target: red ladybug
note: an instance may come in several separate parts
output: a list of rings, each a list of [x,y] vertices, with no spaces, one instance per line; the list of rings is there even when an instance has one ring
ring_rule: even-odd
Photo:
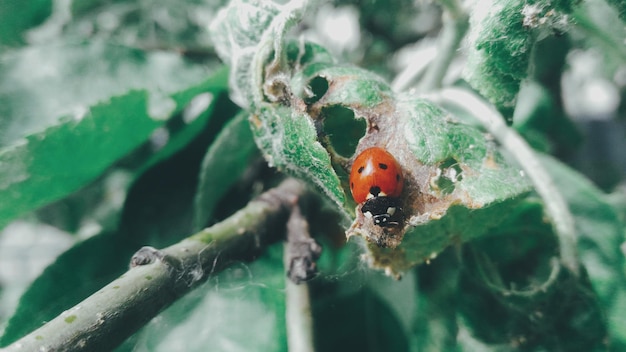
[[[353,163],[350,175],[350,187],[353,197],[357,203],[363,203],[361,210],[365,216],[373,219],[375,225],[386,227],[398,225],[402,217],[399,198],[402,192],[403,184],[403,178],[401,169],[395,158],[383,148],[372,147],[359,154]]]

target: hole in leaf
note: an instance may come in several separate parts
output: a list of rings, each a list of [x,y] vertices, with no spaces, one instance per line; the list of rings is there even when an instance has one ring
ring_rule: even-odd
[[[435,182],[436,188],[440,191],[445,194],[449,194],[454,192],[456,183],[462,180],[462,170],[457,160],[453,158],[449,158],[440,164],[439,168],[439,172]]]
[[[323,128],[325,133],[328,137],[330,143],[338,154],[345,157],[349,157],[355,152],[359,139],[365,134],[366,128],[366,122],[362,119],[356,119],[352,110],[338,105],[323,109],[324,123]]]
[[[312,94],[308,97],[304,99],[307,104],[311,104],[316,102],[321,99],[321,98],[328,90],[329,85],[327,80],[323,77],[317,76],[312,79],[309,82],[308,88]]]

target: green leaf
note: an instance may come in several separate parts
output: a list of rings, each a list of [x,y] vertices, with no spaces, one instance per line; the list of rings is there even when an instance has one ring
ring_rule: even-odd
[[[211,119],[215,115],[214,109],[221,106],[222,100],[226,98],[221,96],[227,89],[228,71],[226,67],[222,67],[214,72],[203,84],[199,85],[194,88],[179,92],[172,96],[173,100],[180,106],[187,104],[180,117],[185,125],[183,128],[173,128],[175,131],[168,131],[171,134],[164,147],[156,152],[143,166],[144,171],[145,170],[169,158],[184,148],[200,134],[202,133]]]
[[[273,245],[261,258],[250,264],[237,263],[215,276],[178,301],[154,319],[116,351],[134,351],[140,349],[155,351],[164,351],[183,350],[187,351],[226,350],[257,351],[287,351],[285,317],[285,275],[282,260],[283,244]]]
[[[131,92],[124,96],[113,98],[110,102],[93,106],[87,116],[80,120],[66,119],[64,123],[51,127],[40,133],[29,136],[20,142],[0,150],[0,181],[0,196],[3,200],[0,204],[0,228],[14,218],[28,211],[60,198],[74,191],[93,180],[115,161],[146,140],[154,129],[164,122],[150,117],[147,113],[148,97],[146,92]],[[102,135],[102,131],[109,132]]]
[[[468,241],[485,235],[505,218],[508,211],[515,205],[519,198],[530,190],[530,184],[518,167],[503,156],[502,151],[476,127],[463,123],[432,103],[409,95],[400,95],[397,104],[398,123],[402,141],[412,157],[405,161],[415,175],[420,175],[411,181],[418,183],[412,186],[420,192],[411,192],[405,205],[407,214],[411,215],[412,208],[419,210],[409,221],[414,228],[409,228],[397,249],[387,249],[369,246],[373,264],[396,273],[434,257],[450,244]]]
[[[620,68],[626,60],[626,46],[623,45],[623,38],[626,37],[626,28],[623,26],[626,21],[626,6],[622,1],[619,7],[615,1],[591,0],[582,3],[572,15],[572,20],[576,25],[575,30],[583,37],[585,49],[597,51],[602,58],[602,63],[593,71],[581,74],[587,75],[587,79],[597,79],[601,77],[611,80],[613,76]],[[569,99],[577,99],[574,92],[568,92],[570,96],[575,95]],[[586,105],[578,103],[584,109]],[[569,82],[565,84],[573,84]]]
[[[547,1],[496,0],[476,3],[470,15],[470,47],[467,67],[464,74],[467,81],[484,96],[500,109],[504,111],[504,116],[511,117],[522,80],[528,76],[532,50],[535,41],[550,34],[554,31],[564,30],[568,22],[567,15],[572,11],[575,1],[564,0],[551,2]]]
[[[483,257],[465,259],[466,269],[462,282],[463,297],[461,310],[468,327],[478,339],[493,344],[511,344],[511,336],[524,336],[519,342],[525,348],[566,349],[603,350],[607,345],[616,351],[626,347],[623,331],[623,319],[626,278],[623,271],[625,259],[620,247],[624,240],[624,224],[615,208],[607,200],[605,195],[581,175],[551,157],[543,156],[543,164],[552,176],[559,191],[565,198],[574,219],[578,236],[578,255],[584,267],[579,278],[574,277],[561,267],[554,277],[547,278],[551,272],[548,264],[558,255],[557,239],[553,233],[550,224],[544,223],[541,202],[528,200],[515,209],[509,220],[492,232],[493,236],[475,242],[475,247],[487,253],[490,263],[486,263]],[[534,312],[534,318],[529,319],[528,312]],[[477,265],[483,268],[477,271]]]
[[[488,235],[490,231],[506,219],[506,214],[516,207],[518,199],[503,199],[498,203],[481,209],[471,209],[458,205],[450,206],[441,219],[431,219],[427,222],[418,226],[406,233],[399,246],[394,249],[379,247],[373,244],[368,245],[368,254],[372,260],[371,264],[375,267],[384,269],[391,274],[398,274],[414,266],[434,260],[448,246],[477,239]]]
[[[419,291],[413,295],[415,310],[415,317],[412,322],[411,340],[413,351],[454,351],[457,346],[458,320],[457,314],[459,286],[458,282],[461,266],[453,251],[447,250],[439,258],[430,265],[415,268]],[[414,272],[409,274],[413,276]]]
[[[234,0],[218,14],[218,18],[211,24],[211,33],[217,51],[222,60],[230,65],[231,69],[230,82],[232,100],[244,108],[252,107],[264,100],[262,90],[264,70],[263,66],[270,58],[271,54],[275,55],[275,60],[283,60],[283,37],[286,31],[299,20],[306,5],[306,1],[292,1],[282,5],[273,1],[251,0]]]
[[[529,82],[522,85],[519,95],[515,113],[513,126],[535,150],[550,152],[557,146],[559,151],[564,150],[572,150],[581,145],[582,139],[582,135],[572,120],[565,115],[552,93],[546,87],[534,82]],[[537,49],[541,48],[545,51],[549,50],[542,45],[538,45]],[[546,57],[551,53],[546,52]]]
[[[44,78],[41,71],[27,73],[25,64],[20,62],[37,60],[34,55],[46,56],[43,51],[28,49],[20,54],[14,53],[2,68],[12,78],[0,84],[0,101],[8,103],[0,108],[6,114],[0,123],[6,127],[3,142],[8,143],[0,152],[0,211],[0,228],[12,219],[28,211],[60,198],[92,181],[114,162],[147,140],[151,133],[173,113],[180,110],[197,95],[203,92],[224,90],[225,70],[208,80],[203,80],[194,67],[187,68],[179,56],[167,54],[159,55],[146,55],[133,50],[108,46],[96,42],[89,45],[59,47],[65,50],[46,54],[55,56],[46,67],[68,73],[67,77],[59,77],[37,86]],[[26,77],[18,77],[7,71],[12,67],[21,67],[17,72],[24,72]],[[57,113],[67,113],[73,109],[80,109],[80,113],[58,118]],[[167,90],[172,94],[166,95],[159,89],[170,79]],[[182,70],[179,78],[173,79],[171,70]],[[88,63],[91,59],[101,63],[92,68]],[[143,86],[151,90],[129,90],[130,88]],[[95,55],[102,55],[110,61],[96,60]],[[36,131],[19,140],[21,134]],[[146,76],[147,82],[134,81]],[[16,82],[31,77],[34,81]],[[108,71],[113,71],[112,76],[107,79]],[[22,88],[10,88],[9,83]]]
[[[108,102],[112,97],[125,95],[134,90],[146,90],[150,92],[148,111],[156,119],[165,119],[174,107],[168,100],[167,96],[203,82],[207,74],[203,67],[191,64],[178,54],[163,52],[146,52],[131,48],[112,44],[102,40],[93,40],[85,43],[55,42],[2,53],[0,64],[0,146],[5,147],[30,134],[41,133],[47,128],[68,123],[67,119],[81,120],[89,115],[90,107]]]
[[[338,207],[343,210],[345,195],[338,178],[331,166],[330,156],[317,140],[317,134],[311,118],[304,112],[277,104],[265,103],[264,91],[271,99],[274,92],[268,92],[286,82],[280,83],[285,78],[279,71],[286,70],[286,59],[295,57],[300,59],[302,63],[325,62],[329,59],[325,51],[314,45],[304,45],[302,53],[299,47],[289,46],[283,41],[283,34],[301,18],[306,1],[294,1],[281,5],[271,2],[241,0],[232,2],[220,12],[218,20],[212,24],[211,29],[217,50],[223,60],[231,64],[230,86],[232,99],[241,106],[252,108],[251,121],[255,140],[269,164],[310,182],[325,192]],[[273,53],[274,61],[267,68],[263,68]],[[305,86],[301,84],[301,90],[306,90]]]
[[[479,239],[464,248],[463,269],[458,289],[462,294],[459,301],[459,313],[471,334],[476,338],[494,347],[514,343],[525,349],[570,350],[574,349],[589,350],[601,349],[606,339],[606,324],[601,307],[585,273],[577,277],[565,268],[558,260],[558,240],[549,223],[543,222],[543,205],[535,199],[530,198],[521,203],[501,226],[491,232],[491,236]]]
[[[255,155],[257,150],[247,118],[247,113],[241,112],[225,126],[207,151],[202,162],[199,182],[194,204],[194,227],[199,229],[207,225],[219,200],[225,195],[249,166],[250,159]]]
[[[401,96],[399,106],[402,115],[406,117],[404,137],[409,149],[419,162],[425,165],[437,165],[437,174],[429,179],[429,185],[423,184],[421,189],[440,199],[442,195],[456,199],[446,201],[456,204],[461,204],[468,208],[477,208],[486,206],[513,198],[528,191],[530,187],[529,182],[523,175],[519,167],[503,156],[502,152],[495,143],[489,140],[487,135],[476,127],[463,123],[432,103],[409,96]],[[429,206],[436,207],[435,203]]]
[[[307,84],[311,85],[310,80],[316,77],[322,78],[327,81],[329,85],[328,90],[320,102],[327,106],[331,106],[335,104],[350,107],[356,110],[374,108],[386,102],[393,94],[388,84],[380,77],[368,71],[352,66],[331,66],[325,62],[307,65],[302,71],[302,76],[310,81]],[[296,75],[293,82],[304,81],[304,79]]]
[[[66,38],[89,40],[96,38],[105,38],[111,42],[120,43],[150,51],[176,51],[200,60],[205,64],[217,61],[206,26],[214,20],[218,10],[226,4],[228,0],[216,0],[208,2],[197,0],[190,0],[173,2],[165,1],[151,2],[120,0],[84,0],[68,2],[59,17],[66,16],[65,22],[56,24],[51,30],[46,25],[36,29],[42,37],[50,37],[60,34]],[[104,13],[106,21],[102,22]],[[66,15],[63,11],[72,12]]]
[[[271,165],[295,175],[310,182],[323,191],[341,210],[345,201],[345,195],[338,178],[332,167],[330,157],[328,153],[317,140],[317,133],[309,116],[305,113],[300,113],[287,107],[264,104],[259,107],[258,114],[251,115],[251,123],[255,139],[260,150]]]
[[[380,297],[367,286],[348,295],[338,295],[331,300],[320,299],[314,303],[313,310],[315,321],[314,330],[318,336],[316,340],[316,348],[323,351],[345,351],[349,350],[362,351],[407,351],[409,347],[402,325],[398,319]]]
[[[408,277],[404,280],[397,281],[380,272],[360,270],[361,262],[358,256],[358,243],[350,243],[339,249],[326,245],[320,259],[320,276],[309,283],[314,326],[316,350],[331,351],[357,350],[362,351],[407,351],[409,347],[408,337],[414,321],[420,317],[414,303],[417,285],[413,277]],[[332,262],[334,266],[328,266],[328,262]]]
[[[159,160],[155,163],[149,162],[150,168],[141,170],[141,174],[136,177],[126,199],[120,227],[122,232],[131,234],[129,246],[135,245],[135,249],[147,244],[160,248],[174,243],[193,232],[193,216],[194,198],[197,191],[198,181],[202,160],[207,150],[221,130],[226,122],[234,117],[239,110],[224,94],[220,94],[216,99],[210,115],[202,125],[199,133],[181,149],[169,158],[161,160],[157,155],[152,160]],[[195,130],[198,126],[185,125],[185,129]],[[188,134],[182,129],[182,134]]]

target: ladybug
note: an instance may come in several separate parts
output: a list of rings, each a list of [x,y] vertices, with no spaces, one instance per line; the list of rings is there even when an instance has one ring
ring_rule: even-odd
[[[373,219],[374,224],[383,227],[399,225],[402,217],[399,197],[402,193],[403,183],[403,177],[401,169],[395,158],[383,148],[373,147],[365,150],[357,156],[352,166],[350,177],[350,187],[354,200],[359,204],[363,203],[361,211],[365,217]]]

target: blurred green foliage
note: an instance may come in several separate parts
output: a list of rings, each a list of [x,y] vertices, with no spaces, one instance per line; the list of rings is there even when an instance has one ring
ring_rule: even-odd
[[[126,270],[131,254],[143,245],[162,247],[179,241],[196,229],[221,220],[285,176],[268,167],[261,155],[274,148],[299,168],[286,170],[327,190],[328,201],[309,211],[312,233],[325,247],[318,265],[321,274],[309,284],[317,350],[407,351],[626,350],[626,266],[624,251],[626,213],[624,120],[624,50],[614,44],[624,33],[624,2],[611,0],[596,7],[567,2],[497,0],[490,15],[473,13],[466,83],[453,68],[448,83],[464,88],[470,84],[500,108],[532,146],[545,155],[541,160],[574,215],[582,273],[577,277],[558,264],[558,239],[544,219],[542,202],[532,194],[489,214],[486,220],[465,208],[448,216],[455,229],[481,227],[481,236],[467,243],[454,243],[427,264],[407,270],[399,282],[367,267],[360,259],[362,243],[344,242],[344,225],[349,212],[337,214],[337,205],[344,206],[344,174],[335,173],[333,162],[318,139],[332,144],[343,157],[349,157],[365,129],[359,114],[395,94],[382,79],[364,70],[335,63],[344,59],[392,79],[402,70],[403,54],[418,62],[423,37],[435,37],[442,26],[440,20],[424,20],[442,12],[440,6],[406,1],[334,1],[329,9],[353,9],[361,29],[350,49],[329,51],[336,43],[307,44],[292,42],[283,48],[294,75],[284,82],[309,105],[324,100],[334,103],[323,112],[338,118],[322,128],[301,118],[303,112],[262,102],[265,127],[249,130],[248,113],[232,103],[233,91],[262,90],[245,74],[239,78],[248,86],[229,87],[228,70],[219,64],[213,37],[208,28],[226,1],[20,1],[0,0],[0,229],[0,253],[32,253],[37,243],[19,243],[21,236],[10,223],[52,224],[75,243],[50,263],[27,262],[31,256],[0,255],[0,347],[9,344],[85,298]],[[281,244],[276,244],[254,263],[237,263],[177,302],[123,344],[118,350],[286,350],[284,273]],[[469,150],[465,137],[482,135],[469,123],[454,126],[454,140],[446,145],[454,156]],[[324,39],[317,8],[311,6],[297,30]],[[329,92],[328,81],[308,79],[321,71],[328,77],[356,76],[357,85]],[[492,183],[475,183],[471,191],[493,194]],[[600,158],[608,166],[592,170],[580,167]],[[605,136],[589,135],[591,122],[602,125]],[[594,184],[582,175],[606,175],[605,170],[616,170],[610,178],[593,177]],[[536,6],[535,22],[524,22],[530,6]],[[425,136],[437,137],[432,123],[423,126]],[[265,27],[241,35],[258,40]],[[267,23],[283,9],[278,5],[262,22]],[[52,236],[45,227],[37,227],[37,237]],[[41,273],[30,277],[27,268],[38,265]],[[120,174],[128,175],[129,182],[113,183]],[[448,237],[434,236],[429,241],[445,240],[443,246],[450,244]],[[11,291],[21,294],[19,302],[10,298]],[[256,153],[254,135],[262,152]]]

